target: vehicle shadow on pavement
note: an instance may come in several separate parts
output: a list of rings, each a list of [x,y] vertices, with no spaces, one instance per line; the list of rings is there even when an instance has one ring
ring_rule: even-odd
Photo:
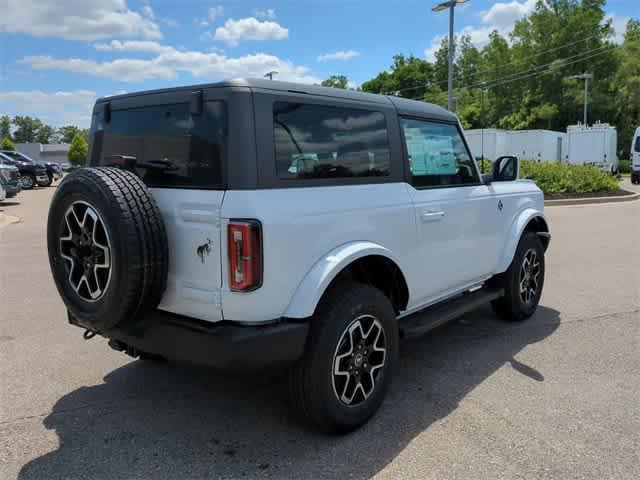
[[[305,427],[293,418],[287,404],[286,386],[282,375],[233,377],[217,375],[207,370],[142,361],[134,361],[109,373],[101,385],[80,388],[62,397],[44,420],[44,426],[59,435],[59,448],[31,461],[20,472],[19,479],[90,478],[253,478],[257,477],[292,478],[366,478],[377,473],[402,452],[409,442],[423,431],[455,410],[462,399],[498,369],[509,365],[535,382],[544,382],[544,365],[524,365],[513,358],[526,346],[544,339],[556,330],[560,322],[559,312],[541,306],[533,318],[523,323],[504,323],[495,319],[489,308],[483,308],[420,339],[400,343],[402,350],[396,378],[380,411],[364,428],[345,436],[326,436]]]

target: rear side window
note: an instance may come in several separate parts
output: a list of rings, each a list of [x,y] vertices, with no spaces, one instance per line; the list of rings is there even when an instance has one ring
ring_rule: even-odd
[[[121,165],[136,172],[149,187],[200,188],[218,188],[223,186],[223,165],[226,148],[226,111],[224,101],[205,102],[202,115],[191,115],[189,104],[162,105],[111,111],[110,123],[104,123],[95,117],[92,129],[91,165]]]
[[[403,118],[402,124],[409,160],[409,166],[412,177],[412,185],[416,187],[444,186],[453,185],[470,185],[479,183],[479,178],[474,164],[466,148],[460,133],[455,125]]]
[[[318,105],[282,102],[276,102],[273,111],[275,152],[278,176],[283,179],[310,179],[387,176],[390,171],[390,152],[386,120],[383,113],[374,111]]]
[[[640,152],[640,136],[639,134],[636,138],[635,145],[635,152]]]

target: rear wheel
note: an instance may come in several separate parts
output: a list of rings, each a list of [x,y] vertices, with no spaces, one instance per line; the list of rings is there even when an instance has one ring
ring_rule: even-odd
[[[300,415],[325,432],[344,432],[352,430],[364,424],[380,407],[390,381],[398,353],[398,330],[395,319],[395,313],[389,299],[377,289],[368,285],[351,282],[344,282],[334,286],[320,304],[313,318],[304,357],[291,371],[289,382],[291,399],[295,408]]]
[[[545,269],[544,249],[537,234],[533,232],[525,232],[521,238],[512,262],[507,271],[502,274],[496,282],[505,289],[505,296],[492,302],[493,309],[501,318],[511,321],[522,321],[532,316],[538,305],[543,289]]]

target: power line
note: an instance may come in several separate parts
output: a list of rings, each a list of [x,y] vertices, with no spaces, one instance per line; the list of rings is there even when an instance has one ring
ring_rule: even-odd
[[[616,46],[609,45],[605,45],[600,47],[590,50],[568,57],[555,60],[546,64],[535,66],[527,70],[518,72],[511,74],[505,76],[492,81],[484,82],[476,82],[476,83],[464,86],[466,88],[471,88],[479,86],[483,86],[485,84],[496,82],[509,79],[510,77],[514,77],[537,70],[543,69],[547,67],[552,66],[558,62],[575,59],[576,58],[586,56],[594,52],[601,51],[608,51],[611,49],[616,48]]]
[[[456,88],[457,91],[462,88],[485,87],[489,84],[495,86],[504,80],[508,80],[522,75],[556,65],[559,69],[560,66],[557,66],[557,62],[563,62],[578,58],[577,60],[561,65],[562,66],[574,63],[591,57],[588,55],[594,52],[606,53],[613,49],[617,48],[619,46],[607,44],[597,48],[564,58],[557,59],[551,62],[533,67],[523,71],[513,73],[491,81],[478,82],[461,86]],[[405,91],[414,90],[427,87],[438,83],[433,82],[428,84],[414,87],[409,87],[400,90],[396,90],[397,93]]]
[[[520,77],[493,82],[487,82],[486,89],[514,82],[520,80],[536,76],[550,73],[557,69],[563,68],[576,63],[608,53],[608,51],[601,51],[584,57],[576,59],[570,62],[564,63],[560,65],[549,64],[545,70],[526,73],[528,72],[520,72]],[[463,86],[461,87],[457,87],[458,90],[470,87],[468,86]],[[617,49],[617,46],[612,47]]]
[[[547,53],[578,44],[599,36],[598,34],[595,34],[576,41],[571,42],[533,54],[530,56],[525,58],[525,60],[537,57]],[[388,95],[395,94],[407,91],[416,90],[422,88],[427,88],[433,85],[438,85],[447,83],[446,79],[445,81],[431,82],[412,87],[407,87],[400,89],[383,93],[383,94]],[[513,60],[492,69],[489,69],[476,73],[477,76],[490,72],[500,70],[507,66],[518,62],[520,60]],[[606,45],[598,48],[605,48],[611,45]]]

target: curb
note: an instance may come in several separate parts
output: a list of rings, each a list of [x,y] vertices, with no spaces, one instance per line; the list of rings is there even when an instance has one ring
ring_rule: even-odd
[[[640,193],[634,193],[630,195],[601,197],[579,198],[548,200],[543,201],[545,206],[558,206],[581,205],[597,204],[616,203],[634,201],[640,199]]]

